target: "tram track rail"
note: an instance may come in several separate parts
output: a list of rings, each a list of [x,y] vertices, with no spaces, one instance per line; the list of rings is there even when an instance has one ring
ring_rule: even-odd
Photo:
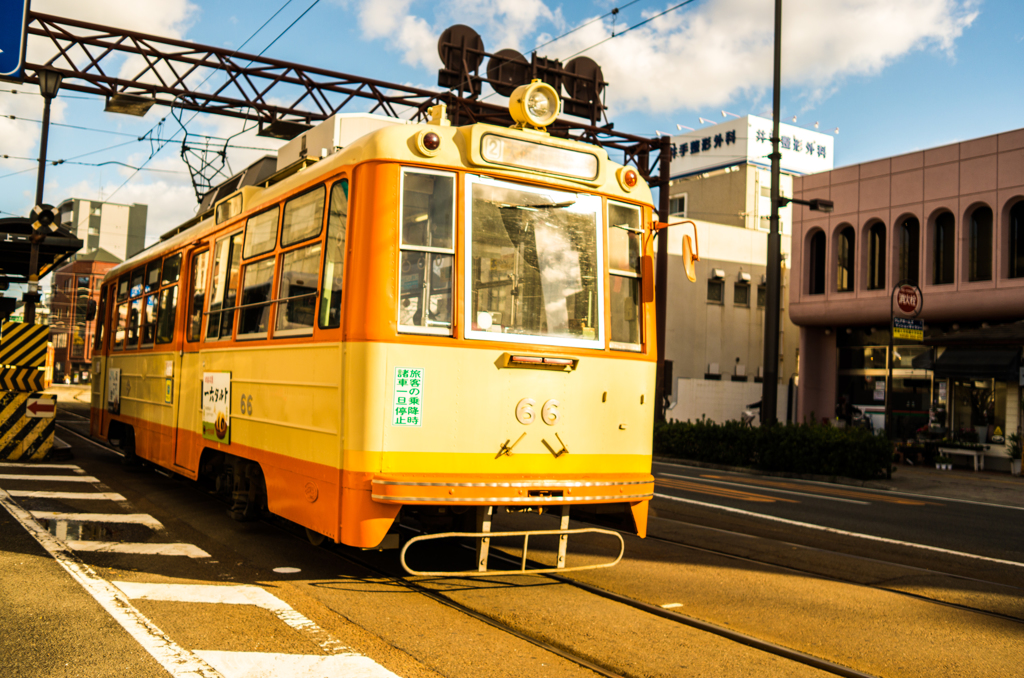
[[[698,618],[658,606],[558,574],[538,574],[531,577],[543,578],[584,591],[590,594],[781,658],[811,667],[832,675],[866,678],[873,675]],[[631,674],[620,673],[615,668],[595,662],[566,647],[549,642],[466,605],[441,592],[399,574],[386,570],[362,557],[356,549],[330,544],[323,549],[334,556],[362,568],[376,576],[435,601],[492,627],[603,676],[610,678],[631,678]],[[986,615],[1019,624],[1024,624],[1021,618],[912,593],[887,586],[868,584],[828,575],[809,569],[783,565],[764,559],[749,557],[669,539],[647,537],[652,540],[676,547],[835,582],[865,587],[912,598],[966,612]],[[922,574],[949,577],[974,583],[1022,591],[1020,587],[877,559],[781,541],[764,537],[756,537],[777,543],[888,566],[897,566]],[[264,524],[285,532],[293,538],[307,541],[302,528],[285,520],[268,516],[263,519]],[[57,422],[59,427],[106,450],[123,457],[119,451]],[[491,557],[505,559],[515,567],[521,561],[515,556],[498,551]],[[695,525],[699,527],[749,537],[753,535]],[[83,420],[89,419],[75,413],[66,413]],[[503,572],[495,572],[495,576],[502,576]],[[519,574],[511,570],[508,575]]]

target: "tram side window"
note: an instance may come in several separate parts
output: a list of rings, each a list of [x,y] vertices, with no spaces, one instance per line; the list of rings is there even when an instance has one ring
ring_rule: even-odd
[[[311,333],[314,325],[320,257],[322,247],[319,242],[314,245],[295,249],[284,253],[281,258],[281,268],[277,295],[278,303],[275,336],[287,336]]]
[[[124,348],[125,339],[127,331],[128,307],[128,303],[118,304],[116,311],[116,328],[114,338],[114,348],[120,350]]]
[[[276,240],[279,211],[279,206],[251,217],[247,220],[243,252],[243,256],[247,258],[268,252],[274,249]]]
[[[111,286],[102,286],[100,294],[100,299],[95,327],[93,352],[99,352],[102,348],[105,327],[108,321],[107,312],[108,314],[108,302]]]
[[[455,175],[414,170],[404,170],[402,186],[399,310],[399,323],[401,331],[450,335],[452,330],[452,272],[454,257]]]
[[[321,186],[313,190],[288,201],[285,206],[282,228],[281,245],[286,247],[314,237],[318,236],[322,229],[325,194],[325,188]]]
[[[247,264],[243,270],[243,276],[238,337],[248,339],[266,337],[268,332],[271,309],[271,290],[275,259],[271,256],[255,262]]]
[[[347,221],[348,193],[348,180],[342,180],[332,185],[324,263],[323,290],[321,299],[319,325],[324,329],[341,327],[341,306]]]
[[[128,293],[129,279],[128,275],[123,275],[120,279],[118,284],[117,301],[119,303],[126,301],[128,298]]]
[[[146,268],[145,286],[144,292],[148,293],[156,291],[160,287],[161,269],[161,260],[152,261]]]
[[[127,326],[124,343],[124,349],[138,349],[143,309],[142,306],[143,300],[141,296],[143,292],[144,268],[140,267],[130,274],[129,296]]]
[[[195,254],[192,259],[191,278],[191,297],[189,309],[188,341],[198,341],[201,333],[207,274],[209,250]]]
[[[642,233],[639,208],[615,203],[608,203],[609,219],[608,226],[611,320],[610,347],[614,349],[639,351],[641,347],[640,319],[641,299],[640,237]]]
[[[141,343],[143,347],[152,347],[154,344],[156,333],[157,303],[158,293],[147,294],[143,301],[142,314]]]
[[[155,341],[159,344],[165,344],[173,341],[176,315],[177,288],[183,254],[179,253],[164,259],[161,271],[159,296],[157,302],[157,313],[155,329]]]
[[[206,336],[207,340],[222,340],[231,338],[235,309],[242,244],[242,233],[237,233],[217,241],[212,271],[213,282]]]

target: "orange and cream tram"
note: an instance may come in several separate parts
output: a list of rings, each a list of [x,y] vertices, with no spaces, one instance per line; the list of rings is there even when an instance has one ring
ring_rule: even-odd
[[[559,109],[555,90],[535,80],[512,95],[513,128],[478,124],[453,128],[439,105],[428,124],[382,123],[335,152],[301,159],[259,184],[231,192],[171,236],[110,271],[104,282],[92,392],[91,433],[147,461],[192,479],[210,475],[232,498],[235,517],[251,516],[264,508],[329,539],[356,547],[377,547],[395,530],[398,513],[436,521],[452,515],[490,515],[494,509],[564,511],[570,506],[621,510],[642,537],[652,494],[651,445],[656,362],[651,244],[655,223],[650,190],[634,169],[617,165],[597,146],[549,136],[544,130]]]

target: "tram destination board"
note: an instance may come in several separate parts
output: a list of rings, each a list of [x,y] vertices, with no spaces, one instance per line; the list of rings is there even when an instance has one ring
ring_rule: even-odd
[[[893,337],[896,339],[903,339],[915,341],[923,341],[923,321],[918,319],[912,319],[897,317],[893,317]]]

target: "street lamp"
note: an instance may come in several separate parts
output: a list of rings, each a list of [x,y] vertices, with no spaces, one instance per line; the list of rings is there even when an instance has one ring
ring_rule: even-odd
[[[777,422],[778,366],[781,294],[781,242],[779,226],[779,208],[787,205],[791,202],[806,205],[816,211],[833,212],[833,201],[817,199],[807,201],[780,197],[780,166],[781,154],[779,148],[780,136],[781,44],[782,0],[775,0],[774,35],[773,114],[772,151],[769,157],[771,161],[771,211],[768,243],[766,280],[764,362],[762,387],[761,418],[762,425],[771,425]]]
[[[40,88],[40,92],[44,99],[44,103],[35,204],[38,211],[43,204],[43,189],[44,183],[51,101],[57,95],[63,78],[62,74],[54,70],[42,69],[37,72],[38,83]],[[29,269],[28,292],[25,297],[25,322],[32,325],[35,321],[35,306],[39,296],[38,289],[38,270],[39,242],[46,235],[42,234],[32,234],[31,243]]]

